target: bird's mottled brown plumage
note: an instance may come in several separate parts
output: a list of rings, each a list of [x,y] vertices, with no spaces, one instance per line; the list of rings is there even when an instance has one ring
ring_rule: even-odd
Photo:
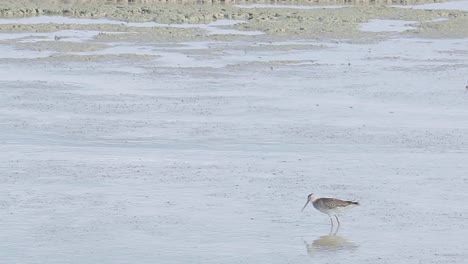
[[[313,206],[318,209],[319,207],[331,209],[342,207],[345,207],[351,205],[359,205],[359,203],[358,202],[348,201],[341,200],[333,198],[319,198],[313,202]]]
[[[333,216],[337,219],[338,227],[335,232],[336,233],[340,226],[340,222],[337,216],[344,210],[353,207],[360,204],[357,202],[351,201],[347,201],[334,198],[319,198],[312,193],[307,196],[307,201],[302,210],[304,210],[306,206],[310,203],[312,203],[314,208],[323,213],[328,215],[330,217],[331,229],[332,232],[333,228],[333,222],[332,218]]]

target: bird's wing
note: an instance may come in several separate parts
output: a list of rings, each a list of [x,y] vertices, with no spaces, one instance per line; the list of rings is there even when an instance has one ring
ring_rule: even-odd
[[[356,202],[346,201],[341,200],[333,198],[320,198],[320,199],[324,206],[329,207],[327,208],[345,207],[350,205],[357,204]]]

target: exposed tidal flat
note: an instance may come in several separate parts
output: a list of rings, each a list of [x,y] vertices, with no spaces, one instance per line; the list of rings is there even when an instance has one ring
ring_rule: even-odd
[[[255,2],[259,3],[270,3],[270,7],[264,4],[262,8],[246,8],[245,2],[222,3],[214,2],[201,4],[196,2],[126,1],[8,1],[2,1],[1,16],[16,17],[37,15],[60,16],[68,16],[86,18],[108,18],[122,20],[130,22],[156,22],[166,24],[182,24],[186,23],[197,24],[207,23],[222,19],[237,20],[244,20],[250,22],[236,26],[242,30],[260,30],[271,36],[281,36],[287,38],[301,38],[334,37],[347,38],[364,35],[358,29],[358,25],[371,19],[392,19],[415,20],[423,23],[412,33],[424,36],[437,36],[460,37],[468,35],[468,17],[465,11],[459,10],[429,9],[412,9],[395,7],[394,5],[401,4],[409,5],[413,3],[407,1],[397,2],[378,1],[370,2],[359,2],[321,1],[318,6],[316,2],[300,1],[286,2]],[[321,7],[312,9],[304,8],[271,8],[279,5],[273,3],[291,4],[285,6],[309,7]],[[5,25],[0,30],[4,31],[28,29],[27,25],[11,28]],[[451,18],[445,21],[435,22],[431,21],[442,18]],[[42,25],[42,28],[34,28],[34,30],[46,30],[47,25]],[[187,31],[185,38],[188,39],[194,35]],[[148,28],[143,30],[157,34],[154,30]],[[417,5],[427,3],[423,1],[416,1]],[[175,38],[179,38],[180,34],[174,32]],[[165,40],[172,37],[165,34]]]
[[[311,2],[300,1],[170,2],[148,1],[20,1],[2,1],[0,8],[0,220],[0,263],[214,263],[360,263],[463,263],[467,258],[468,121],[468,45],[466,1],[445,2],[421,1],[385,1],[362,2],[327,1]],[[329,218],[312,209],[300,211],[311,191],[317,195],[359,201],[360,206],[340,216],[341,228],[336,235],[329,233]]]

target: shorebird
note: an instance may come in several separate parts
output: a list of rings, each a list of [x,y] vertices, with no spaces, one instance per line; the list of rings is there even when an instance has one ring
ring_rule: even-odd
[[[340,222],[337,215],[347,209],[355,206],[360,204],[358,202],[341,200],[333,198],[319,198],[312,193],[308,195],[307,201],[301,211],[303,211],[310,201],[316,209],[321,212],[328,215],[330,219],[331,225],[332,230],[334,225],[333,223],[332,216],[336,218],[338,225],[337,232],[340,226]]]

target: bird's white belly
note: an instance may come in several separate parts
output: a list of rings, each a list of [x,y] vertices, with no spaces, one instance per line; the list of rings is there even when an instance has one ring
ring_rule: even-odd
[[[330,216],[340,215],[340,214],[348,209],[353,206],[348,206],[346,207],[338,207],[330,209],[326,208],[317,208],[319,211]]]

